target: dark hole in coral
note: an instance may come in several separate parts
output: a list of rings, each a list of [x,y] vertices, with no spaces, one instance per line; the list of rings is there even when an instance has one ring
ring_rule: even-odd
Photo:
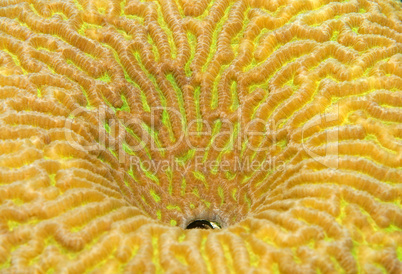
[[[187,229],[217,229],[221,228],[220,225],[215,222],[211,222],[207,220],[195,220],[188,224],[186,228]]]

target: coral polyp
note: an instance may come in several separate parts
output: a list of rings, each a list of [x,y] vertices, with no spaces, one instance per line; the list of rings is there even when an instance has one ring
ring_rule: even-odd
[[[0,272],[20,273],[43,272],[157,273],[162,272],[189,273],[227,272],[335,273],[402,273],[402,126],[402,3],[390,0],[204,0],[200,1],[182,0],[68,0],[0,1]]]

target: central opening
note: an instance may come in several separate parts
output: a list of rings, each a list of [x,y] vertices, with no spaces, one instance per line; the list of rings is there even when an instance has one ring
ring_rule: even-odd
[[[209,221],[207,220],[195,220],[193,221],[187,225],[186,229],[220,229],[221,227],[218,223]]]

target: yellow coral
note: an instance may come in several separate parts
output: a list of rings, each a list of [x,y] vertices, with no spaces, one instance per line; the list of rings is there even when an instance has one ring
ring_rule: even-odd
[[[0,270],[7,272],[150,272],[204,273],[209,272],[281,272],[285,273],[332,272],[400,273],[402,269],[402,209],[401,205],[402,159],[402,7],[400,2],[389,0],[314,1],[310,0],[225,0],[207,1],[175,0],[73,1],[10,0],[0,2]],[[184,229],[193,220],[207,220],[215,230]]]

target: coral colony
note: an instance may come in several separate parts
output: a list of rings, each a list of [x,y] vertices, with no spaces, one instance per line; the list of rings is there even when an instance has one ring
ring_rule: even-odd
[[[115,1],[94,0],[0,0],[0,273],[7,273],[292,273],[402,273],[402,2],[394,0],[126,0]]]

